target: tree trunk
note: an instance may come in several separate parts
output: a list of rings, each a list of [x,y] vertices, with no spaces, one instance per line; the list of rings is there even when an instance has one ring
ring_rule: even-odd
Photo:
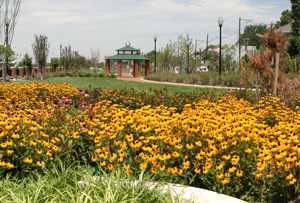
[[[43,68],[42,66],[38,69],[40,69],[39,73],[40,71],[40,80],[43,80],[44,79],[43,74]]]

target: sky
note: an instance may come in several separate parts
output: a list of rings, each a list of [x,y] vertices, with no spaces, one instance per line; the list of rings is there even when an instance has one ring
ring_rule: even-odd
[[[206,34],[209,33],[210,39],[210,43],[217,43],[218,35],[218,29],[217,20],[220,15],[224,18],[224,23],[223,30],[225,43],[233,43],[237,40],[238,34],[238,20],[239,16],[246,19],[251,19],[253,23],[265,23],[269,24],[278,20],[282,11],[286,9],[290,8],[289,0],[23,0],[13,42],[13,47],[20,56],[26,53],[32,54],[32,44],[35,34],[43,34],[48,36],[50,45],[50,56],[54,57],[59,55],[59,45],[70,45],[81,54],[87,57],[91,56],[91,50],[99,50],[102,59],[106,56],[113,55],[116,49],[124,46],[127,41],[131,42],[132,46],[139,48],[145,53],[152,50],[154,45],[153,37],[157,35],[159,48],[164,47],[169,40],[176,40],[180,34],[188,34],[194,39],[200,40],[198,46],[205,47],[205,42]]]

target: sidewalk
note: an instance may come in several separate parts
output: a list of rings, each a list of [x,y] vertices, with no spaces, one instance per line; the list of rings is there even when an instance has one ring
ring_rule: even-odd
[[[198,88],[215,89],[233,90],[244,90],[247,88],[233,87],[217,86],[203,85],[199,85],[189,84],[181,83],[163,82],[157,81],[147,80],[143,78],[118,78],[118,80],[130,81],[131,82],[149,83],[153,84],[170,85],[175,86],[192,87]],[[256,91],[256,89],[250,89],[248,90],[255,91]]]

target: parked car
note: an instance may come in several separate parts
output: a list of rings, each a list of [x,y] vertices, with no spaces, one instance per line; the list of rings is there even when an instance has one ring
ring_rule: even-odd
[[[196,67],[196,72],[208,72],[209,71],[207,66],[199,66],[201,67]]]

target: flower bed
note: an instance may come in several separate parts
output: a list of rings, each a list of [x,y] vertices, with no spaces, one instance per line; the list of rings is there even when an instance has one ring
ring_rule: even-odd
[[[128,174],[136,175],[141,173],[152,174],[155,178],[180,182],[226,194],[251,201],[285,202],[296,197],[299,192],[300,166],[300,110],[293,110],[287,107],[274,97],[267,97],[261,100],[258,105],[254,105],[244,100],[240,100],[232,96],[227,96],[214,101],[198,97],[189,104],[183,104],[180,111],[171,105],[167,106],[143,106],[142,102],[138,103],[141,107],[129,108],[119,105],[107,100],[108,93],[102,91],[97,95],[89,95],[67,85],[33,84],[0,84],[0,172],[4,174],[8,173],[21,174],[38,170],[43,171],[51,160],[57,157],[64,158],[70,156],[84,163],[88,163],[98,170],[112,171],[122,167]],[[118,100],[117,95],[114,99]]]

